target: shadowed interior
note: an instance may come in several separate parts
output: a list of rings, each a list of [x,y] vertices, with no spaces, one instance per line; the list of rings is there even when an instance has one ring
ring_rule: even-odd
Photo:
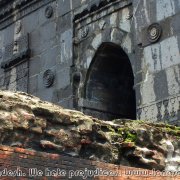
[[[102,118],[106,120],[110,120],[116,118],[125,118],[136,119],[136,110],[135,93],[133,89],[134,83],[134,78],[130,62],[128,57],[124,51],[118,46],[114,44],[110,43],[105,43],[100,46],[90,66],[87,76],[85,87],[85,97],[84,113],[95,116],[95,117]]]

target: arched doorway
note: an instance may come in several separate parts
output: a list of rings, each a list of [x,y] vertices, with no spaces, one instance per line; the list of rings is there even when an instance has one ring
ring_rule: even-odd
[[[115,118],[123,118],[136,119],[136,110],[135,93],[133,88],[134,84],[134,78],[130,61],[127,55],[122,48],[112,43],[103,43],[99,48],[91,64],[87,74],[84,91],[84,98],[86,102],[83,108],[84,113],[100,118],[100,119],[111,120]]]

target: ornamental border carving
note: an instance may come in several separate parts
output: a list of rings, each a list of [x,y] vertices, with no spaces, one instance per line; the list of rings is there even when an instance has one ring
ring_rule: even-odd
[[[167,98],[160,101],[151,103],[151,104],[145,106],[141,106],[137,107],[137,118],[140,119],[146,119],[152,121],[168,121],[168,123],[174,124],[178,123],[177,115],[180,111],[180,94],[178,94],[178,95],[170,97]]]
[[[79,13],[77,13],[75,12],[74,20],[73,20],[75,24],[77,24],[91,17],[90,23],[88,20],[88,24],[99,19],[100,19],[105,16],[109,14],[111,14],[115,11],[117,11],[117,10],[130,5],[132,4],[132,0],[110,0],[106,3],[102,3],[108,0],[103,0],[102,2],[101,0],[99,4],[95,4],[91,5],[88,9],[83,9],[83,11]]]

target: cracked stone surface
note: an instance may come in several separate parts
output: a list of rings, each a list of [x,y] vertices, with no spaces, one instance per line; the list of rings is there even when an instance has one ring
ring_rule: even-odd
[[[52,153],[65,154],[69,156],[77,157],[110,163],[136,167],[141,167],[145,168],[163,170],[180,171],[180,127],[170,125],[161,123],[152,123],[147,121],[118,119],[111,121],[105,121],[97,119],[74,110],[69,110],[48,102],[42,101],[38,98],[25,93],[19,92],[0,91],[0,143],[4,145],[15,147],[19,147]]]

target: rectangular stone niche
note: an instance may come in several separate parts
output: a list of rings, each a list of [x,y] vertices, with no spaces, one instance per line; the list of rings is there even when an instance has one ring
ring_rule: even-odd
[[[7,69],[20,63],[28,58],[29,58],[30,53],[29,44],[29,37],[27,33],[25,36],[22,36],[5,47],[5,49],[3,57],[3,62],[1,64],[1,68],[6,69]]]
[[[28,79],[29,69],[28,60],[30,56],[29,42],[29,38],[28,34],[25,35],[20,37],[16,40],[4,48],[3,61],[1,64],[1,68],[4,69],[4,78],[3,89],[10,90],[19,91],[28,92]]]

